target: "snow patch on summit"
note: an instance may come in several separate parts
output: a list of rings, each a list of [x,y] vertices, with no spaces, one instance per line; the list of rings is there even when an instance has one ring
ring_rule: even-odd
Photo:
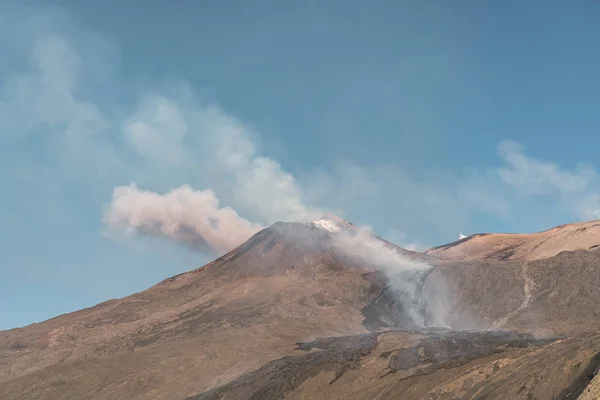
[[[312,221],[312,224],[322,229],[326,230],[330,232],[340,232],[342,229],[339,225],[332,221],[328,219],[319,219],[321,220]]]

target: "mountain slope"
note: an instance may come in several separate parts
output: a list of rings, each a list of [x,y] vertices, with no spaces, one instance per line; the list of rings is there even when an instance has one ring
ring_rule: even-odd
[[[588,250],[600,247],[600,221],[577,223],[559,226],[545,231],[531,234],[476,234],[449,244],[432,248],[424,253],[437,257],[456,260],[490,259],[497,260],[521,260],[530,261],[550,257],[558,254],[563,251]]]
[[[572,395],[582,390],[600,361],[595,356],[600,349],[599,324],[600,251],[574,251],[535,261],[449,260],[434,255],[409,252],[338,219],[331,217],[308,223],[278,223],[262,231],[226,255],[198,269],[172,277],[143,292],[22,328],[0,332],[0,399],[207,399],[332,398],[395,398],[403,392],[409,398],[475,398],[480,395],[498,399]],[[499,332],[489,333],[488,329],[507,329],[536,335],[544,339]],[[477,330],[456,334],[451,329]],[[514,389],[513,381],[525,388]]]
[[[372,269],[350,264],[349,259],[331,248],[331,232],[312,225],[280,223],[260,232],[233,251],[201,268],[166,280],[143,292],[27,327],[0,333],[0,392],[2,399],[21,398],[25,390],[33,398],[77,398],[95,393],[94,398],[183,398],[228,380],[263,363],[291,352],[287,343],[323,336],[345,335],[366,332],[361,311],[381,289]],[[219,357],[234,349],[236,358]]]
[[[600,323],[600,309],[597,305],[600,300],[600,248],[589,251],[562,252],[556,256],[539,260],[521,262],[517,261],[505,262],[489,260],[455,261],[440,264],[428,277],[424,284],[424,292],[444,292],[440,300],[445,308],[452,311],[445,314],[449,317],[448,324],[455,328],[482,329],[501,328],[532,332],[538,334],[560,334],[593,330]]]
[[[600,350],[600,335],[596,333],[582,335],[567,339],[547,340],[504,332],[468,332],[445,334],[424,334],[392,331],[299,344],[297,355],[274,361],[225,385],[189,398],[189,400],[238,399],[354,399],[358,400],[385,399],[560,399],[575,398],[588,383],[600,360],[597,355]],[[321,350],[305,354],[300,353],[316,348]]]

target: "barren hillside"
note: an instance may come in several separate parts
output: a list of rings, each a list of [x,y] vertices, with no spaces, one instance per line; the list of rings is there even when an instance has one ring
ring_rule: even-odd
[[[536,260],[551,257],[563,251],[590,250],[600,246],[600,220],[559,226],[542,232],[527,234],[476,234],[449,244],[433,248],[425,252],[426,254],[447,259],[460,260],[482,259],[505,260]]]
[[[576,398],[597,372],[600,348],[600,249],[570,251],[534,261],[508,260],[449,260],[434,252],[423,254],[409,252],[375,237],[361,237],[353,226],[331,217],[311,223],[278,223],[262,231],[231,252],[201,268],[170,278],[143,292],[26,327],[0,332],[0,399],[282,399],[395,399],[401,394],[408,399],[477,398],[495,399]],[[555,228],[547,232],[593,232],[594,223]]]

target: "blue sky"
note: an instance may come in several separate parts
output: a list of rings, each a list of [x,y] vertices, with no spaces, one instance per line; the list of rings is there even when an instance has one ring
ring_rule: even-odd
[[[600,146],[600,7],[597,2],[476,2],[402,2],[308,1],[292,4],[270,1],[209,2],[123,1],[5,2],[0,5],[0,264],[0,329],[21,326],[147,288],[165,277],[199,266],[260,228],[278,220],[303,220],[330,210],[404,246],[422,248],[456,240],[459,234],[496,231],[529,232],[568,222],[595,219],[600,205],[598,150]]]

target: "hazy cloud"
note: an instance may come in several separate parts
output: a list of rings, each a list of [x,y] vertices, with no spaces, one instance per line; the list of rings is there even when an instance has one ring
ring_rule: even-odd
[[[578,219],[585,220],[594,218],[594,213],[600,206],[600,197],[598,189],[600,184],[600,178],[594,167],[582,165],[573,171],[563,168],[555,163],[536,159],[525,154],[523,147],[514,141],[504,141],[498,147],[498,152],[505,164],[496,171],[504,183],[516,189],[521,193],[528,196],[558,196],[564,207],[570,210]]]
[[[155,95],[148,95],[141,100],[136,113],[125,122],[123,128],[124,133],[129,142],[139,155],[155,163],[177,164],[184,162],[184,155],[183,140],[188,128],[178,107],[167,98]]]

